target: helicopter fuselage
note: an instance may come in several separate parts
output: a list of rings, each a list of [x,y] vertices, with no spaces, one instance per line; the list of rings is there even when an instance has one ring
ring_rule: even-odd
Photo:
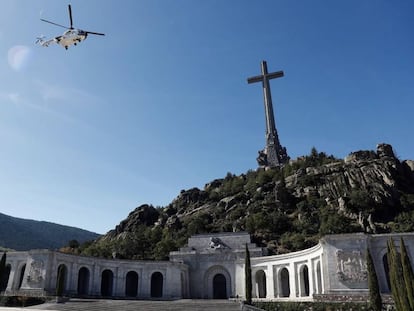
[[[74,45],[86,39],[87,38],[87,34],[85,31],[76,29],[69,29],[63,33],[63,35],[54,38],[55,42],[60,45],[66,49],[73,44]]]

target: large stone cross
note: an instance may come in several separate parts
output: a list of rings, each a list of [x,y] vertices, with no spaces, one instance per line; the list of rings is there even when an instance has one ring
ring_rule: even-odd
[[[281,166],[289,160],[286,149],[281,146],[279,140],[275,124],[273,108],[270,89],[269,80],[276,78],[283,77],[284,75],[283,71],[279,71],[271,73],[268,73],[266,61],[261,61],[261,75],[251,77],[247,79],[248,83],[262,82],[265,108],[266,128],[266,146],[264,150],[260,151],[257,160],[259,165],[263,167],[277,167]]]

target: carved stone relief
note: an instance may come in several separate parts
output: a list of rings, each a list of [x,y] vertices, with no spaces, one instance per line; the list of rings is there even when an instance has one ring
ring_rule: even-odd
[[[362,283],[367,281],[367,268],[366,261],[363,257],[360,251],[345,250],[340,249],[336,251],[337,267],[337,276],[340,281],[345,283],[352,284]]]

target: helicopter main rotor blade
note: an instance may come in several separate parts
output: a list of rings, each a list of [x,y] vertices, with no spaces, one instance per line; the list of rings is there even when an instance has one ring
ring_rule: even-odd
[[[84,31],[88,34],[91,34],[105,36],[105,34],[101,33],[94,32],[88,31]]]
[[[72,14],[71,6],[69,3],[68,7],[70,20],[70,28],[68,29],[73,29],[73,25]]]
[[[57,26],[67,29],[71,29],[67,27],[53,22],[43,19],[39,19],[44,22],[46,22]]]

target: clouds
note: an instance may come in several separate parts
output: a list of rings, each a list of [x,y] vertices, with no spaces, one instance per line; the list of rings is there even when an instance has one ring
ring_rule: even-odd
[[[11,47],[8,51],[8,62],[11,68],[16,71],[22,71],[27,65],[32,55],[32,52],[30,48],[24,45],[18,45]]]
[[[0,92],[0,99],[3,101],[12,102],[10,103],[16,104],[20,104],[24,102],[24,100],[20,93],[14,92]]]
[[[66,86],[38,80],[36,80],[29,83],[29,85],[22,89],[16,91],[0,90],[0,99],[3,101],[10,102],[16,104],[30,104],[39,106],[46,105],[49,107],[63,103],[71,105],[77,104],[82,105],[86,105],[99,102],[101,99],[97,96],[85,90],[71,86]]]
[[[70,86],[66,86],[47,82],[38,80],[34,81],[34,85],[38,91],[42,101],[47,102],[75,102],[87,104],[88,103],[95,102],[99,99],[96,96],[82,89]]]

